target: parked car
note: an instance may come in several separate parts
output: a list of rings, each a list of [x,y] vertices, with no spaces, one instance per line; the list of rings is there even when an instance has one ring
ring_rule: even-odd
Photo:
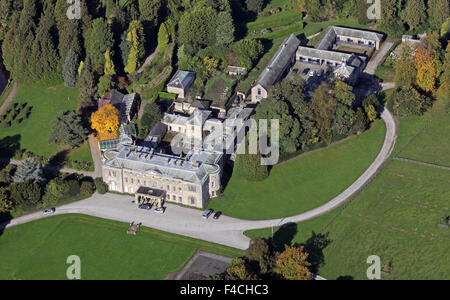
[[[309,70],[308,76],[312,77],[313,76],[317,73],[316,72],[315,70],[311,70],[310,72]]]
[[[208,219],[211,215],[212,214],[214,213],[214,210],[210,209],[206,211],[205,211],[202,216],[204,219]]]
[[[303,70],[303,74],[305,74],[305,75],[309,73],[310,69],[311,68],[306,68]]]
[[[317,76],[321,77],[324,73],[324,72],[322,69],[317,72]]]
[[[55,213],[56,209],[54,208],[50,208],[52,209],[48,209],[44,210],[43,215],[49,215]]]
[[[149,204],[141,204],[140,206],[139,204],[139,209],[149,210],[153,207]]]
[[[215,220],[218,220],[222,214],[222,212],[218,211],[220,212],[216,212],[213,217]]]
[[[163,207],[161,208],[156,208],[154,211],[155,213],[160,214],[164,214],[165,212],[165,208]]]
[[[293,68],[293,73],[296,74],[297,74],[299,70],[296,68],[294,70]]]

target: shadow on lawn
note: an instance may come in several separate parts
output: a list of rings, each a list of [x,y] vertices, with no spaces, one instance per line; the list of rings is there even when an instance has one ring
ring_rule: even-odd
[[[13,219],[10,213],[8,212],[4,213],[0,213],[0,235],[1,237],[6,227],[10,222]]]
[[[281,252],[285,250],[285,245],[290,246],[301,247],[303,246],[305,251],[309,254],[308,260],[311,264],[310,271],[313,273],[317,274],[321,266],[325,265],[325,260],[323,252],[325,248],[329,246],[332,241],[329,237],[329,233],[319,233],[317,234],[313,231],[310,238],[306,242],[302,243],[298,243],[292,244],[293,239],[297,235],[298,231],[298,225],[295,223],[289,223],[282,226],[274,235],[272,239],[272,245],[275,252]],[[349,276],[344,277],[349,279]]]
[[[8,136],[2,139],[0,139],[0,160],[4,160],[7,164],[9,164],[9,160],[12,159],[14,155],[17,150],[20,150],[20,147],[21,135],[15,135],[13,136]]]
[[[275,232],[272,241],[273,246],[275,251],[280,252],[284,251],[285,247],[285,245],[290,246],[292,245],[292,242],[294,238],[298,231],[296,223],[287,223],[289,224],[284,224],[279,230]]]
[[[52,157],[49,162],[50,165],[59,167],[63,167],[66,162],[68,158],[69,150],[64,150],[59,152]]]

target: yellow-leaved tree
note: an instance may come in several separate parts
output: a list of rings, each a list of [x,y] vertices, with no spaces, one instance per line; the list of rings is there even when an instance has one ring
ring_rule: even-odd
[[[311,280],[311,274],[308,268],[312,265],[307,261],[309,255],[306,251],[305,253],[303,245],[301,248],[296,247],[292,247],[285,245],[285,249],[282,253],[278,255],[276,262],[278,268],[278,272],[287,280]]]
[[[417,75],[416,79],[417,86],[421,89],[426,92],[430,92],[434,90],[436,84],[437,74],[438,73],[435,64],[433,56],[433,51],[425,47],[420,47],[415,54],[415,66],[417,70]]]
[[[109,105],[104,106],[94,113],[91,116],[92,129],[96,130],[100,140],[107,140],[114,139],[118,137],[118,132],[121,119],[120,112],[113,105],[109,104]]]

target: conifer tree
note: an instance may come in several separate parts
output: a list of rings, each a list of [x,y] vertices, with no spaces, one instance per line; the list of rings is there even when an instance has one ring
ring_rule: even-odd
[[[79,63],[79,58],[78,54],[71,49],[70,49],[67,56],[66,57],[63,67],[63,78],[65,86],[70,87],[75,87],[77,79],[77,74]]]
[[[32,52],[31,54],[33,58],[40,58],[38,59],[33,59],[30,67],[31,75],[37,80],[46,85],[51,85],[62,79],[59,70],[58,72],[60,59],[52,34],[55,25],[52,13],[52,6],[49,4],[40,18],[40,22],[32,48]]]
[[[14,183],[21,183],[28,182],[41,184],[45,182],[45,178],[44,178],[41,164],[37,162],[32,158],[26,158],[18,167],[13,177]]]
[[[130,74],[134,72],[140,65],[141,60],[145,55],[145,38],[143,24],[139,21],[131,21],[127,35],[127,41],[130,42],[130,52],[128,58],[128,62],[125,68],[125,72]]]

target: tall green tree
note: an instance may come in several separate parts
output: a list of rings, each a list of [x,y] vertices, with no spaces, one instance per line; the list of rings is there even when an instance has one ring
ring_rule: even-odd
[[[70,49],[66,57],[64,62],[62,74],[65,86],[70,87],[75,87],[77,81],[77,77],[79,64],[79,58],[78,54],[71,49]]]
[[[32,48],[32,57],[36,58],[30,66],[31,68],[31,72],[35,79],[46,85],[52,85],[61,80],[60,65],[60,58],[54,41],[55,39],[53,35],[52,35],[55,30],[55,24],[52,13],[53,10],[50,4],[41,16],[35,39]]]
[[[105,55],[104,55],[107,50],[112,48],[114,43],[113,36],[110,26],[103,18],[98,18],[93,20],[92,24],[88,30],[85,37],[86,51],[87,56],[90,60],[92,65],[92,69],[99,74],[103,73],[105,62]]]
[[[78,146],[86,140],[88,132],[84,127],[82,123],[81,117],[73,111],[60,111],[52,123],[52,129],[48,139],[48,143],[54,143],[60,145],[66,145],[74,148]]]
[[[272,268],[274,264],[274,259],[272,251],[271,246],[268,240],[261,238],[255,238],[250,241],[250,246],[245,252],[245,257],[252,263],[256,263],[258,270],[254,270],[256,273],[265,274],[269,272]]]
[[[228,45],[235,41],[235,27],[233,18],[230,12],[225,11],[219,13],[217,19],[217,25],[216,36],[217,44],[222,45]]]
[[[403,45],[399,56],[396,60],[394,64],[394,68],[395,72],[394,80],[396,85],[396,87],[400,88],[413,86],[416,80],[416,76],[417,72],[415,67],[414,62],[413,50],[407,44]]]
[[[322,83],[315,91],[311,93],[311,108],[313,112],[315,121],[319,130],[319,133],[323,140],[329,144],[332,141],[331,128],[336,111],[337,104],[337,100],[334,95],[332,86],[328,83]]]
[[[33,207],[41,202],[42,191],[41,187],[38,183],[34,182],[23,182],[21,183],[15,183],[11,184],[9,188],[11,199],[16,207],[18,206],[26,208],[27,207]]]
[[[158,0],[139,0],[139,7],[140,19],[143,21],[155,26],[158,24],[160,11],[162,7],[162,1]]]
[[[433,30],[437,31],[441,29],[442,25],[447,19],[449,16],[449,4],[448,0],[429,0],[428,3],[428,8],[427,12],[429,17],[428,20]]]
[[[198,7],[192,11],[184,13],[181,18],[179,24],[179,37],[181,44],[185,44],[185,52],[192,56],[200,49],[209,46],[216,44],[216,28],[217,12],[210,7],[202,8],[203,7]]]
[[[58,46],[58,50],[60,55],[62,59],[65,59],[70,49],[71,49],[81,57],[84,57],[83,38],[81,32],[81,22],[78,20],[67,20],[61,23],[58,27],[58,39],[59,41]]]
[[[421,25],[425,23],[427,18],[425,2],[424,0],[410,0],[406,2],[406,6],[404,11],[403,12],[403,18],[406,23],[407,23],[411,30],[415,30],[416,29]]]
[[[10,28],[5,37],[5,41],[2,45],[2,51],[5,67],[12,72],[13,78],[20,82],[29,79],[30,70],[29,68],[35,59],[31,55],[33,43],[35,38],[36,29],[37,9],[35,0],[23,0],[23,8],[20,14],[13,15]]]
[[[378,22],[382,27],[384,31],[393,36],[400,36],[404,31],[401,21],[399,16],[402,8],[398,4],[402,3],[397,0],[384,0],[382,3],[382,14],[381,18]]]

